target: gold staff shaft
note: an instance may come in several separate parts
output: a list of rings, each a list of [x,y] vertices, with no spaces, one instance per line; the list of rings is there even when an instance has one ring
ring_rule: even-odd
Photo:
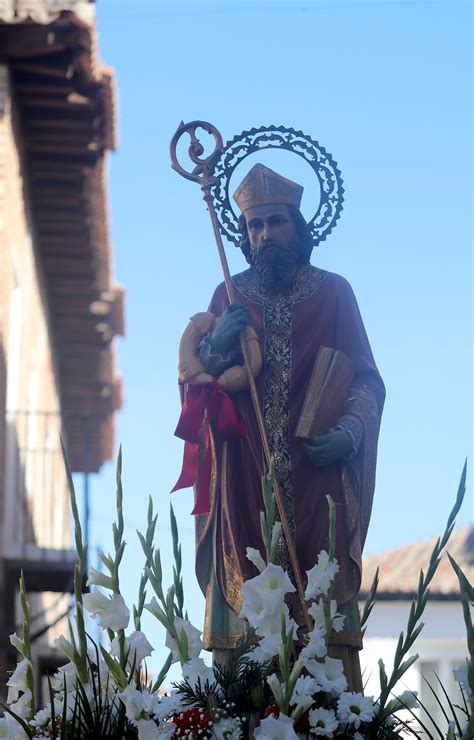
[[[297,590],[308,632],[313,630],[304,595],[304,588],[293,539],[286,514],[282,493],[278,480],[274,476],[273,486],[277,507],[295,578]],[[219,228],[209,184],[203,182],[201,186],[210,216],[223,273],[225,284],[230,304],[235,302],[235,292]],[[271,464],[271,454],[262,413],[258,396],[254,377],[251,370],[245,341],[241,335],[240,344],[245,368],[247,373],[252,400],[262,443],[266,462],[269,469]]]

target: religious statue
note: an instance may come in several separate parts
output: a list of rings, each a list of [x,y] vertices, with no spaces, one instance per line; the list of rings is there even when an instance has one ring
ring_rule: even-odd
[[[336,557],[340,566],[333,595],[345,619],[344,629],[331,638],[329,655],[343,660],[350,690],[362,691],[358,653],[361,643],[357,600],[361,579],[361,556],[370,516],[375,480],[377,440],[385,393],[351,287],[345,279],[310,264],[313,238],[299,208],[304,188],[259,163],[250,170],[233,195],[240,210],[240,247],[250,268],[232,277],[234,299],[230,302],[224,283],[217,287],[206,314],[197,315],[193,325],[196,360],[208,379],[221,377],[243,363],[238,339],[242,332],[261,349],[261,363],[255,352],[255,387],[284,508],[301,574],[313,567],[318,553],[328,547],[328,510],[326,497],[329,493],[337,506]],[[245,622],[238,617],[242,603],[240,592],[243,581],[257,575],[256,567],[246,558],[246,547],[263,549],[258,515],[263,508],[261,479],[266,470],[261,438],[249,389],[223,383],[237,413],[235,433],[220,432],[211,420],[207,427],[207,450],[195,450],[200,479],[205,478],[205,508],[202,504],[202,485],[196,508],[196,574],[206,600],[204,644],[221,663],[245,631]],[[339,350],[350,360],[354,373],[337,422],[327,432],[305,440],[295,436],[312,371],[321,346]],[[285,537],[280,538],[277,561],[293,576],[293,569]],[[295,620],[302,624],[296,598],[292,603]]]

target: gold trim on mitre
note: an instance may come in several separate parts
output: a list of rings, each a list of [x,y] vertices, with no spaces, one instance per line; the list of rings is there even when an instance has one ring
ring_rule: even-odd
[[[237,188],[233,196],[241,212],[257,206],[271,204],[285,204],[300,207],[301,199],[304,187],[282,176],[261,164],[256,164],[248,173]]]

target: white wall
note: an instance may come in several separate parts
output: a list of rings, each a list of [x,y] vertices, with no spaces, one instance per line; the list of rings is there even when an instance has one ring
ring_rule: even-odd
[[[441,710],[423,677],[428,679],[445,705],[447,705],[435,675],[439,676],[453,703],[459,703],[460,699],[459,688],[452,675],[452,671],[464,662],[468,654],[467,647],[465,626],[460,602],[440,602],[432,601],[428,603],[421,620],[425,625],[406,658],[418,653],[419,658],[394,688],[394,695],[400,694],[407,689],[418,692],[421,700],[438,723],[445,727]],[[391,673],[398,639],[401,630],[405,635],[411,601],[379,601],[375,606],[369,619],[364,641],[364,648],[361,654],[361,665],[366,694],[377,698],[380,692],[378,660],[383,659],[388,677]],[[400,717],[410,719],[409,713],[402,713]],[[426,722],[426,714],[421,710],[421,719]]]

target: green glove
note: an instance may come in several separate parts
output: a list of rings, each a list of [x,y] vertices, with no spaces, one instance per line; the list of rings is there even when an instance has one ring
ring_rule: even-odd
[[[339,429],[335,429],[324,435],[318,436],[310,440],[303,440],[303,446],[307,455],[315,467],[323,467],[331,464],[349,455],[353,447],[353,440],[349,432]]]
[[[212,354],[217,354],[224,355],[231,351],[236,345],[240,334],[247,324],[248,320],[245,309],[239,304],[230,304],[221,316],[217,320],[208,340]]]

